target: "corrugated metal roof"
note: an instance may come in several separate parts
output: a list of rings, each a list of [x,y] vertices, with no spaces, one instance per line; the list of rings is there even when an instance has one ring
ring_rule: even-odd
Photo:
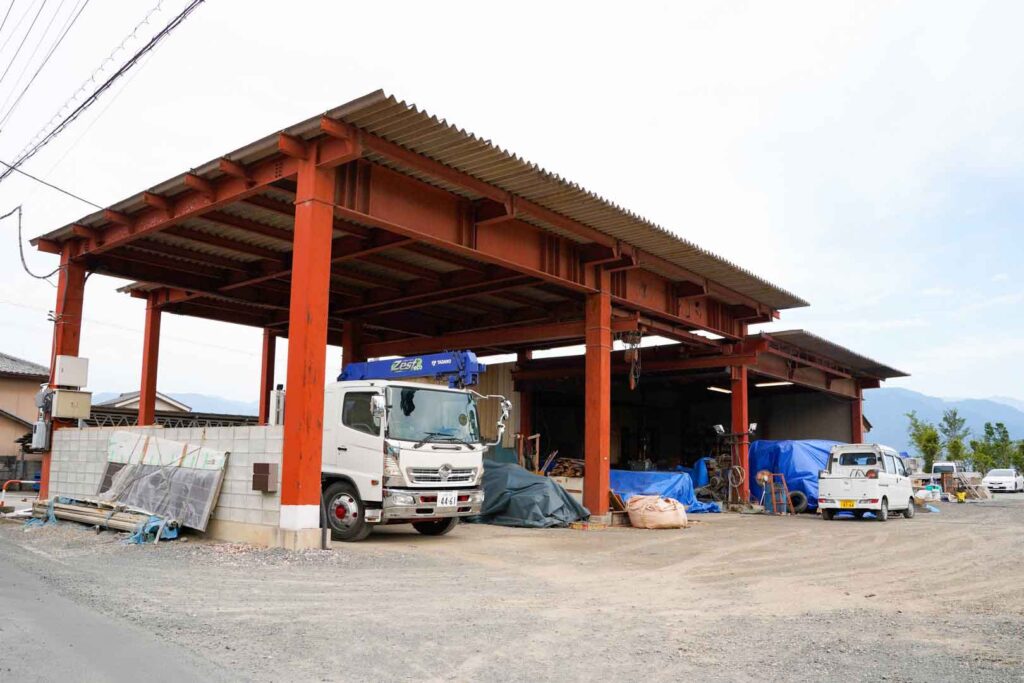
[[[33,362],[2,353],[0,353],[0,375],[13,376],[23,376],[27,378],[37,379],[49,377],[49,368]]]
[[[510,152],[392,96],[376,91],[327,112],[327,116],[338,119],[455,169],[657,256],[775,309],[785,309],[808,305],[806,301],[725,259],[711,253],[672,232]],[[225,156],[241,163],[251,163],[275,153],[277,137],[273,134]],[[318,116],[283,130],[290,134],[310,138],[320,135]],[[184,187],[184,174],[150,189],[157,194],[174,194]],[[113,210],[130,211],[142,207],[141,194],[112,206]],[[219,174],[216,159],[192,171],[211,178]],[[525,216],[526,220],[552,231],[578,239],[536,218]],[[102,211],[75,222],[91,226],[102,222]],[[69,226],[45,236],[51,239],[65,239],[71,232]],[[455,191],[438,179],[416,173],[420,178]],[[473,196],[465,190],[457,189],[463,196]]]
[[[885,379],[910,376],[909,374],[885,365],[826,339],[804,330],[788,330],[788,331],[764,333],[754,337],[766,337],[792,346],[798,349],[830,359],[857,372],[876,378]]]

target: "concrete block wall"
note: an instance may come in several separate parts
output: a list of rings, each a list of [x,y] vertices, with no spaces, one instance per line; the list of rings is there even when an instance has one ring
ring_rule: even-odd
[[[224,528],[240,524],[275,528],[279,526],[280,493],[262,493],[252,490],[252,464],[257,462],[282,463],[283,426],[240,426],[235,427],[185,428],[135,427],[69,428],[57,430],[54,435],[51,465],[50,485],[52,494],[85,497],[95,496],[107,461],[107,447],[110,436],[114,431],[132,431],[229,452],[222,489],[211,519],[211,531],[219,521]]]

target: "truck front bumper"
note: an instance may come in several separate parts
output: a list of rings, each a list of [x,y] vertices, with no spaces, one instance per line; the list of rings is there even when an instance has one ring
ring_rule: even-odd
[[[484,498],[484,494],[481,488],[425,490],[415,489],[385,489],[379,522],[414,521],[420,520],[468,516],[479,514]],[[443,507],[438,506],[439,494],[456,493],[456,505]],[[372,511],[368,510],[368,521],[373,521],[369,515]]]

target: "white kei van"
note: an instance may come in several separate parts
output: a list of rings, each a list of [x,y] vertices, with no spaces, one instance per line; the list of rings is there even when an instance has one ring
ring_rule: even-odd
[[[851,512],[857,518],[863,517],[865,512],[871,511],[878,521],[887,521],[890,511],[900,511],[908,519],[914,517],[913,490],[909,473],[902,459],[893,448],[877,444],[849,444],[832,447],[827,469],[819,472],[818,506],[824,520],[831,520],[838,512]]]

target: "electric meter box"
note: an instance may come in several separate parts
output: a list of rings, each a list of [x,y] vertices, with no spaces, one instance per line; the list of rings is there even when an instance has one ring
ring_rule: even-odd
[[[54,385],[81,388],[87,386],[88,382],[88,359],[76,356],[58,355],[55,360],[54,377]]]
[[[91,410],[91,392],[87,392],[64,389],[55,389],[53,396],[51,414],[53,418],[64,419],[89,419]]]

